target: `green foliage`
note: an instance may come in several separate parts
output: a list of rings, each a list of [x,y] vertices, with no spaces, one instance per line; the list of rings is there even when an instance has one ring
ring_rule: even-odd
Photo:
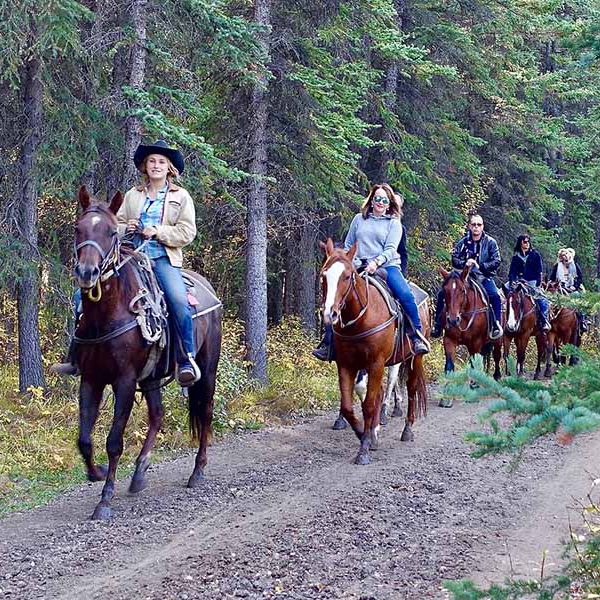
[[[465,438],[476,446],[472,456],[478,457],[507,451],[518,452],[537,438],[550,433],[558,433],[560,441],[568,442],[575,434],[600,428],[600,357],[586,355],[567,345],[563,351],[568,355],[577,355],[579,361],[577,365],[560,368],[550,384],[522,379],[514,376],[495,381],[482,370],[480,363],[450,375],[442,396],[451,399],[462,398],[468,402],[477,402],[483,399],[493,399],[479,418],[490,426],[489,431],[470,432]],[[510,417],[507,425],[506,418],[498,419],[497,416]]]

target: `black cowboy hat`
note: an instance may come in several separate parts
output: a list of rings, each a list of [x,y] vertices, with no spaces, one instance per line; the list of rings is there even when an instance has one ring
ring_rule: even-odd
[[[140,144],[136,150],[133,159],[135,165],[139,170],[145,158],[152,154],[159,154],[168,158],[180,174],[184,171],[184,159],[182,153],[178,150],[174,148],[169,148],[167,144],[164,140],[157,140],[154,144],[148,145]]]

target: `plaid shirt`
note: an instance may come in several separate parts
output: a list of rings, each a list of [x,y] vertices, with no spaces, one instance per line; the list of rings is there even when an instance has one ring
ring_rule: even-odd
[[[161,225],[165,198],[168,188],[168,182],[165,187],[158,191],[156,199],[153,200],[147,195],[140,214],[140,220],[142,228],[153,227]],[[165,246],[156,240],[150,239],[143,250],[151,260],[167,255]]]

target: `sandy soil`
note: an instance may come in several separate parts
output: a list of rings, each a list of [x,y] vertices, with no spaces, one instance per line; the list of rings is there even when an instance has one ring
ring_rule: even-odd
[[[397,419],[381,432],[379,451],[372,453],[373,464],[362,468],[351,463],[359,444],[350,431],[334,432],[330,429],[335,414],[326,414],[296,425],[231,436],[210,448],[206,485],[193,491],[184,487],[193,464],[193,454],[150,468],[148,489],[136,497],[126,494],[127,482],[120,480],[110,523],[89,522],[102,484],[88,484],[73,490],[44,507],[0,520],[0,598],[43,598],[180,599],[260,598],[313,599],[336,598],[367,600],[449,598],[442,586],[443,580],[471,577],[480,582],[499,581],[512,574],[538,576],[543,550],[547,550],[546,571],[558,568],[561,554],[560,540],[568,535],[568,507],[587,494],[598,467],[600,434],[583,435],[567,448],[557,445],[554,439],[541,440],[527,452],[526,459],[514,473],[509,470],[509,457],[472,460],[461,435],[476,426],[477,406],[458,403],[451,409],[441,409],[432,401],[428,417],[415,425],[415,443],[400,443],[402,425]]]

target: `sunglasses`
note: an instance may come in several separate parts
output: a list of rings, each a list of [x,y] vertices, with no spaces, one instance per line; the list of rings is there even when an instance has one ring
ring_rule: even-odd
[[[373,201],[373,202],[378,203],[385,205],[388,205],[390,202],[387,196],[374,196]]]
[[[470,223],[470,226],[477,227],[483,227],[483,223]]]
[[[520,243],[525,244],[530,244],[530,240],[522,240],[522,242]]]

